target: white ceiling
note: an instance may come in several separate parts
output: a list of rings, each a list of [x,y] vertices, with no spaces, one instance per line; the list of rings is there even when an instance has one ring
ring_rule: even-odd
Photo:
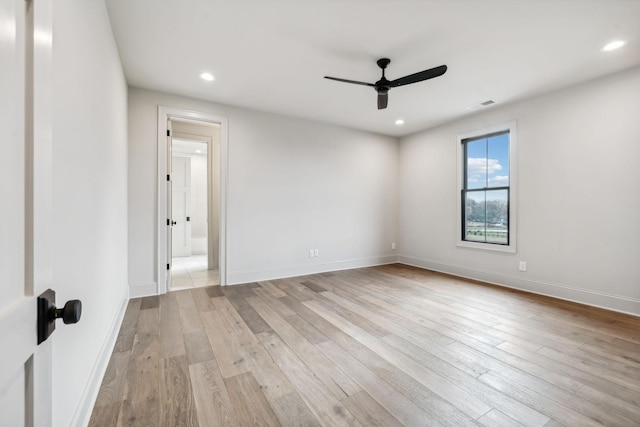
[[[640,65],[640,0],[437,0],[429,1],[341,0],[238,1],[202,0],[106,0],[127,80],[131,86],[158,90],[222,103],[328,122],[390,135],[401,136],[473,113],[466,107],[491,99],[503,104]],[[392,89],[389,94],[389,108],[377,111],[375,91],[371,88],[325,80],[324,75],[370,82],[378,81],[380,73],[375,61],[383,56],[392,59],[386,77],[392,79],[444,64],[450,67],[444,76],[412,85]],[[601,52],[603,45],[615,39],[627,39],[628,45],[616,51]],[[207,84],[197,76],[204,71],[212,72],[216,80]],[[406,120],[404,126],[395,126],[394,121],[399,118]]]
[[[207,152],[208,144],[204,142],[189,140],[184,140],[176,138],[172,138],[171,142],[172,144],[171,148],[173,154],[182,154],[197,155],[206,156]]]

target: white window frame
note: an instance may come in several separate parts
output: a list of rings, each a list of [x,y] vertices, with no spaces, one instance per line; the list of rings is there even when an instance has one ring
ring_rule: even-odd
[[[516,163],[517,155],[517,121],[510,121],[463,133],[457,136],[457,189],[456,193],[457,205],[457,210],[456,247],[502,252],[516,253],[516,247],[517,237],[516,233],[517,211],[517,167]],[[462,206],[461,193],[464,183],[464,151],[462,141],[467,139],[479,137],[489,134],[495,133],[508,130],[509,134],[509,245],[503,245],[462,240]]]

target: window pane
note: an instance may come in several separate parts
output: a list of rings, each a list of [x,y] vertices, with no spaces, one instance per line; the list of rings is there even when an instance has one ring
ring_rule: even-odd
[[[509,134],[503,134],[489,138],[487,144],[487,175],[488,183],[487,187],[503,187],[509,185],[509,154],[508,150],[509,146]]]
[[[508,190],[495,190],[486,192],[486,242],[493,243],[508,244]]]
[[[467,192],[465,206],[466,210],[465,215],[465,240],[476,241],[485,241],[486,218],[485,207],[485,191]]]
[[[487,181],[487,139],[483,138],[466,143],[466,166],[467,178],[466,189],[485,188]]]

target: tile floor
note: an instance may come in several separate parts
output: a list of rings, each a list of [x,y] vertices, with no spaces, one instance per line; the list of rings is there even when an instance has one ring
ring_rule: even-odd
[[[189,257],[174,257],[172,260],[171,283],[171,291],[188,289],[200,287],[219,285],[219,272],[217,269],[213,270],[207,270],[207,254],[202,255],[196,255]]]

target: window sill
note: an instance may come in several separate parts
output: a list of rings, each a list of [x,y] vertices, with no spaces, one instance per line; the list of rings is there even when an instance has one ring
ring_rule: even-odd
[[[467,241],[458,241],[456,244],[457,247],[473,249],[485,251],[497,252],[510,253],[516,253],[516,248],[514,243],[508,245],[499,245],[495,244],[479,243]]]

